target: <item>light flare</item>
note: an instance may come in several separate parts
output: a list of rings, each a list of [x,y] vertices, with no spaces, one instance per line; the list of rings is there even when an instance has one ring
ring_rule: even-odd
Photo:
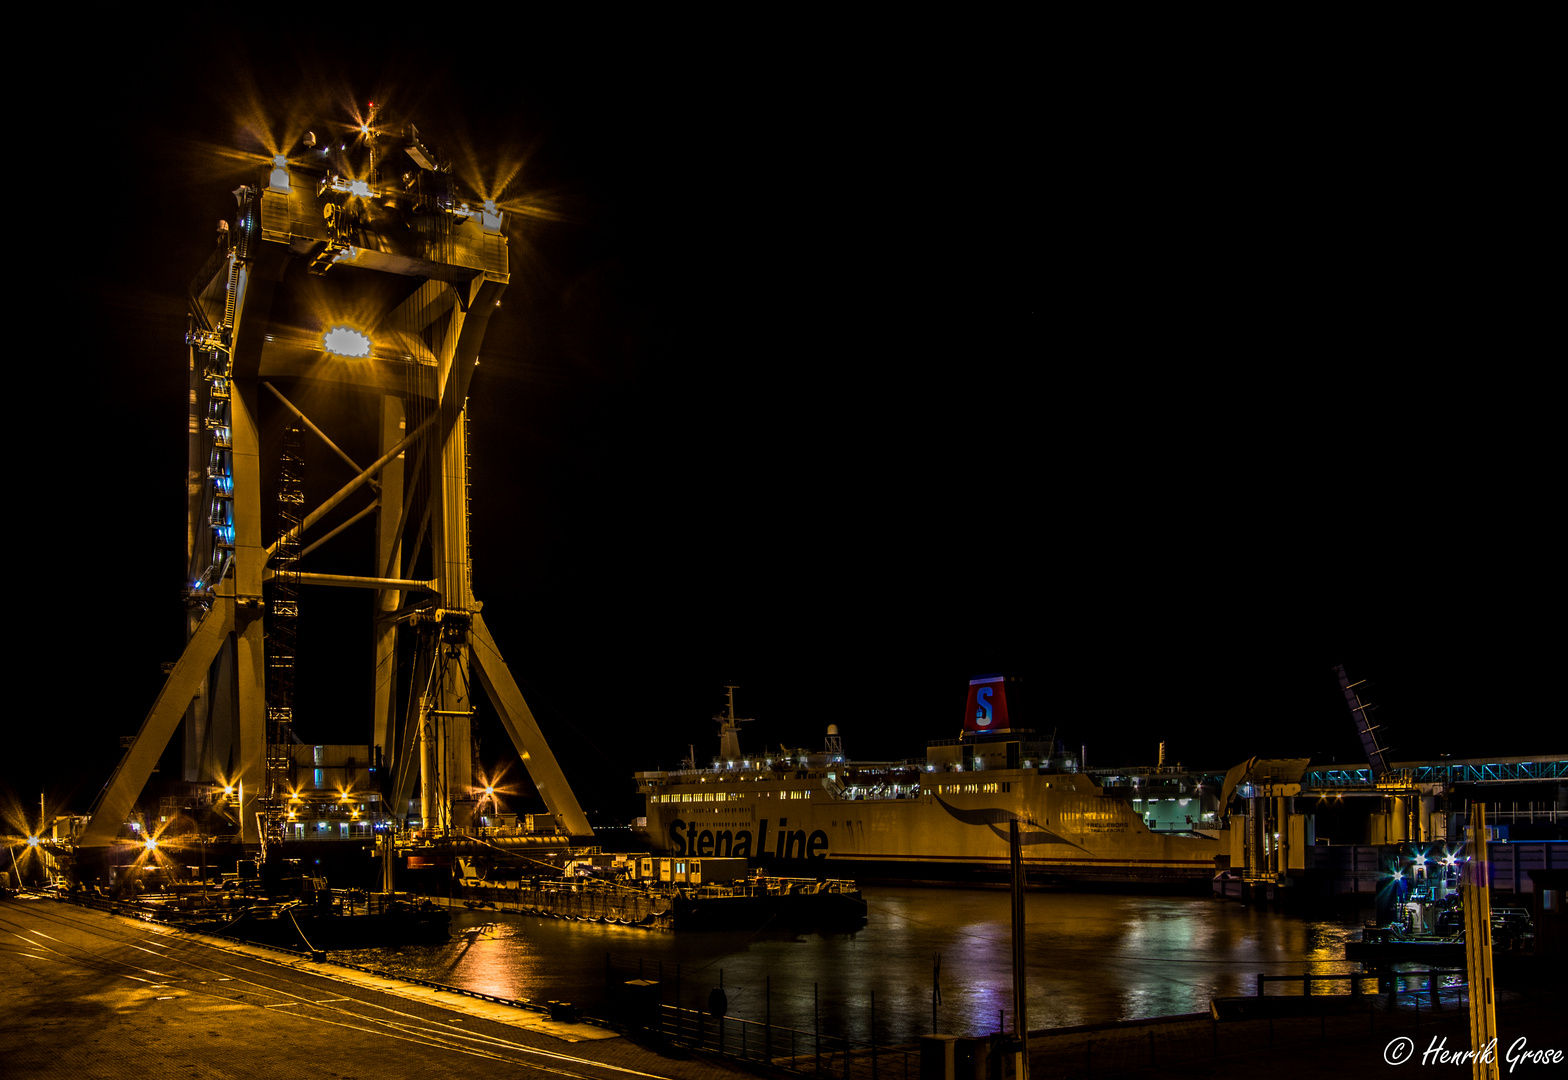
[[[371,350],[371,343],[369,337],[362,333],[345,326],[332,326],[324,336],[323,343],[326,351],[340,356],[358,358],[369,357]]]
[[[502,797],[515,798],[527,798],[531,793],[525,783],[507,782],[506,778],[514,763],[502,763],[494,772],[487,775],[482,772],[476,772],[473,793],[477,803],[476,809],[482,812],[487,805],[490,813],[505,813]]]

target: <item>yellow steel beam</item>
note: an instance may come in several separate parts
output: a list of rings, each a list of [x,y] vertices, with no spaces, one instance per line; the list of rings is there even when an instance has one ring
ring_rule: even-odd
[[[192,635],[130,746],[113,773],[97,806],[77,845],[83,847],[100,847],[112,844],[181,720],[188,705],[199,690],[211,664],[235,627],[235,603],[231,597],[217,596]]]
[[[476,612],[472,617],[470,640],[481,683],[497,710],[506,729],[546,807],[569,835],[587,837],[593,833],[583,812],[542,732],[480,615]]]
[[[1468,854],[1463,873],[1463,901],[1465,916],[1465,943],[1469,998],[1469,1011],[1472,1059],[1472,1077],[1476,1080],[1499,1080],[1492,954],[1491,914],[1489,892],[1489,869],[1484,804],[1476,803],[1472,807]]]

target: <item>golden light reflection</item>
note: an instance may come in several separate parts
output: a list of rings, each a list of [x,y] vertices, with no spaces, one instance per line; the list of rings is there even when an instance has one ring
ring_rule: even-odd
[[[447,962],[448,972],[461,980],[461,984],[478,992],[504,998],[523,997],[525,984],[519,973],[519,958],[527,955],[528,947],[517,940],[508,926],[492,922],[460,929],[454,924],[454,936],[461,935],[464,943],[458,953]]]

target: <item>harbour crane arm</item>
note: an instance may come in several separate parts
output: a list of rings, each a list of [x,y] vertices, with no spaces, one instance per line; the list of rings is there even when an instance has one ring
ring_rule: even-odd
[[[481,683],[497,711],[534,784],[550,812],[568,835],[590,837],[592,830],[557,761],[480,614],[472,614],[470,641]]]
[[[214,597],[212,607],[205,613],[171,672],[131,745],[114,770],[77,845],[83,847],[102,847],[112,844],[195,695],[218,652],[235,626],[235,602],[231,596]]]

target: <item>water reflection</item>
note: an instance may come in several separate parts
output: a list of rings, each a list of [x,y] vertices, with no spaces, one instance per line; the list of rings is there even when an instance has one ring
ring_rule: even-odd
[[[616,978],[663,977],[672,1000],[678,979],[683,1002],[696,1006],[722,981],[733,1015],[760,1018],[770,1009],[775,1024],[811,1029],[814,1003],[824,1033],[869,1038],[874,994],[876,1038],[904,1041],[932,1028],[933,984],[941,990],[935,1021],[939,1031],[993,1031],[1003,1013],[1011,1027],[1012,995],[1009,899],[1005,891],[868,888],[869,922],[855,934],[668,933],[491,913],[454,912],[454,941],[440,945],[333,954],[338,959],[509,998],[570,1000],[591,1009],[603,1006],[607,966]],[[1257,973],[1349,972],[1342,948],[1360,924],[1311,921],[1210,899],[1040,893],[1026,897],[1030,1026],[1043,1028],[1206,1011],[1212,997],[1252,993]]]

